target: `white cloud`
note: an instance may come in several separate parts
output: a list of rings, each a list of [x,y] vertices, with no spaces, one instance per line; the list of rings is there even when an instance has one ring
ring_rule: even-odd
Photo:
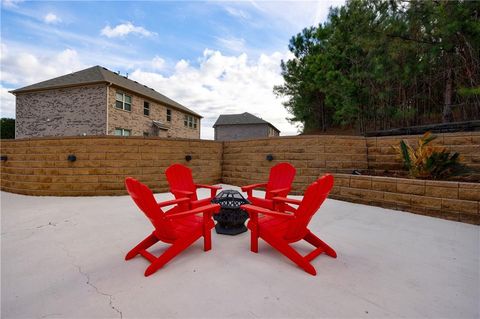
[[[152,59],[151,64],[153,69],[160,70],[164,68],[165,64],[165,60],[158,56],[156,56]]]
[[[17,7],[19,3],[23,2],[25,0],[2,0],[2,5],[8,8],[15,8]]]
[[[105,27],[101,30],[101,35],[103,35],[109,38],[119,37],[123,37],[129,34],[136,34],[147,37],[156,35],[156,33],[149,31],[142,27],[133,25],[131,22],[125,22],[127,23],[120,24],[112,28],[109,25]]]
[[[169,67],[161,57],[155,56],[149,60],[132,60],[114,56],[104,65],[112,70],[122,70],[121,63],[130,62],[130,78],[149,86],[190,108],[205,117],[202,121],[202,138],[213,138],[213,124],[220,114],[230,114],[248,112],[257,115],[270,122],[282,131],[282,135],[298,134],[296,128],[284,119],[290,116],[281,104],[282,100],[276,98],[272,91],[274,85],[284,83],[280,71],[280,60],[291,58],[289,53],[260,54],[255,60],[244,53],[235,55],[225,55],[218,51],[207,50],[193,63],[182,59],[175,62]],[[4,88],[1,92],[1,111],[3,116],[14,116],[14,96],[7,91],[82,69],[97,64],[101,55],[92,61],[87,52],[66,49],[62,51],[35,50],[30,47],[7,44],[1,44],[0,65],[2,69],[1,80]],[[163,73],[168,69],[169,75]]]
[[[61,22],[61,19],[55,15],[56,14],[49,12],[51,13],[46,14],[43,19],[45,23],[50,24],[55,24]]]
[[[283,83],[283,79],[280,73],[280,60],[291,58],[290,54],[284,54],[277,52],[270,55],[261,55],[258,59],[252,60],[245,53],[237,56],[226,56],[219,52],[206,49],[200,60],[199,66],[192,66],[186,60],[181,60],[176,63],[173,74],[167,76],[154,72],[149,72],[137,69],[130,74],[130,78],[149,86],[190,108],[205,117],[202,121],[202,138],[213,139],[213,130],[212,126],[220,114],[231,114],[247,112],[257,115],[270,122],[282,131],[282,135],[298,134],[296,128],[284,119],[290,116],[281,104],[281,100],[276,98],[272,91],[274,85]]]
[[[245,19],[249,19],[249,14],[244,11],[240,9],[231,7],[232,6],[229,6],[225,7],[225,9],[229,14],[235,17]]]
[[[239,52],[246,51],[245,42],[246,41],[242,38],[229,37],[225,38],[217,37],[216,39],[218,44],[224,48],[225,48],[232,51]]]
[[[299,32],[304,28],[309,26],[316,25],[326,20],[330,7],[340,6],[344,4],[345,0],[297,1],[272,1],[253,0],[249,1],[245,1],[229,2],[227,6],[222,2],[218,2],[230,15],[243,18],[256,25],[260,28],[263,26],[275,26],[280,30],[289,30],[286,32]],[[249,17],[256,17],[250,19]]]
[[[43,55],[39,54],[29,53],[29,51],[14,47],[12,49],[2,42],[1,47],[0,63],[2,70],[1,77],[1,81],[17,86],[16,88],[27,85],[82,69],[85,65],[81,61],[76,51],[72,49],[67,49],[55,54],[46,51]]]
[[[87,35],[77,32],[69,30],[65,28],[56,27],[52,25],[48,25],[43,23],[38,23],[29,19],[23,19],[18,22],[23,28],[27,28],[31,34],[44,41],[46,40],[66,45],[70,45],[79,48],[84,47],[88,47],[90,52],[97,50],[100,51],[106,48],[124,52],[133,53],[135,50],[124,45],[119,44],[111,40],[92,35]],[[34,51],[47,50],[47,46],[39,46],[37,42],[36,45],[31,45],[26,42],[17,42],[16,45],[24,48],[30,45],[29,51]]]
[[[10,118],[15,118],[15,96],[7,91],[13,90],[13,88],[6,88],[2,86],[0,86],[0,117],[5,118],[3,117]]]

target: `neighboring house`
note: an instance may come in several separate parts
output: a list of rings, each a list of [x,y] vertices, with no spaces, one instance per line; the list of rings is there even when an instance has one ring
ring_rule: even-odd
[[[215,130],[215,140],[225,141],[226,140],[235,140],[244,139],[261,138],[279,136],[280,131],[270,123],[247,112],[240,114],[236,114],[220,115],[219,117],[213,126]]]
[[[180,104],[159,93],[153,89],[120,75],[100,66],[95,66],[90,68],[28,86],[11,91],[16,97],[16,126],[15,130],[16,138],[25,138],[39,136],[111,135],[119,135],[175,137],[196,139],[200,138],[200,115]]]

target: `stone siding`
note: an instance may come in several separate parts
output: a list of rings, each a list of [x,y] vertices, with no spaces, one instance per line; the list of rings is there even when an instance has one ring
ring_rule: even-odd
[[[15,130],[16,138],[25,138],[41,136],[68,136],[91,135],[105,135],[106,131],[106,85],[93,85],[91,86],[75,87],[42,91],[30,93],[19,93],[16,97],[16,123]]]
[[[411,212],[424,215],[480,225],[480,183],[469,183],[422,180],[369,176],[359,176],[343,174],[335,174],[335,185],[330,195],[331,198],[364,204]]]
[[[150,134],[148,136],[155,136],[164,137],[198,139],[200,138],[200,120],[198,117],[198,124],[196,129],[185,127],[184,122],[184,113],[174,108],[163,105],[133,93],[111,85],[108,89],[109,94],[108,103],[108,135],[114,135],[116,128],[131,129],[133,136],[143,136],[144,131]],[[116,91],[130,95],[132,99],[131,111],[127,111],[115,108],[116,95]],[[168,126],[169,130],[156,129],[151,122],[154,120],[159,121]],[[150,106],[150,112],[149,116],[144,116],[144,101],[149,102]],[[172,115],[171,122],[167,122],[167,109],[171,109]]]
[[[246,124],[242,125],[238,125],[220,125],[215,127],[215,140],[221,141],[240,140],[245,139],[260,138],[264,138],[270,136],[269,131],[269,124]]]
[[[145,183],[156,192],[168,191],[164,170],[173,163],[180,163],[191,167],[196,183],[214,184],[221,182],[221,169],[222,143],[212,141],[130,137],[126,138],[122,137],[104,136],[105,137],[50,138],[15,140],[1,140],[1,154],[8,156],[7,160],[1,162],[1,189],[8,192],[31,195],[77,196],[86,195],[117,195],[126,194],[124,180],[126,176],[131,176]],[[71,153],[76,156],[76,162],[70,162],[66,159]],[[185,162],[185,155],[192,155],[192,161]]]

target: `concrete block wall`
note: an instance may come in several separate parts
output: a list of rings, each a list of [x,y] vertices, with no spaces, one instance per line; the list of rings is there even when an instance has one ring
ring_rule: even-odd
[[[331,197],[343,200],[396,209],[480,225],[480,183],[443,182],[384,177],[351,175],[352,170],[363,169],[376,165],[393,163],[392,154],[382,154],[382,148],[390,148],[393,138],[369,138],[346,136],[300,136],[224,142],[179,139],[107,136],[97,137],[43,138],[19,140],[2,140],[0,146],[1,155],[9,158],[1,163],[1,189],[10,192],[31,195],[77,196],[88,195],[117,195],[126,194],[123,182],[126,175],[138,178],[157,192],[164,192],[168,190],[163,171],[171,164],[176,162],[185,164],[192,168],[196,182],[212,184],[222,182],[238,186],[267,181],[270,168],[277,163],[285,161],[294,165],[298,171],[293,184],[293,194],[302,194],[306,187],[319,176],[327,172],[334,173],[336,180]],[[452,150],[460,152],[469,166],[477,167],[480,150],[478,133],[442,134],[439,139]],[[77,162],[67,162],[68,154],[76,154]],[[194,158],[189,162],[185,161],[186,154]],[[274,157],[272,162],[265,158],[270,154]],[[372,156],[377,156],[375,163],[371,163]],[[381,153],[372,155],[373,148]]]
[[[354,169],[366,169],[368,165],[365,138],[352,136],[297,136],[293,137],[272,138],[240,141],[225,141],[223,149],[223,163],[222,174],[224,183],[242,186],[254,183],[265,182],[268,178],[270,167],[280,162],[288,162],[296,167],[297,173],[293,185],[293,193],[301,194],[307,186],[325,172],[350,172]],[[273,155],[274,160],[270,162],[265,159],[268,154]]]
[[[419,214],[474,224],[480,224],[480,183],[449,182],[443,181],[420,180],[372,176],[360,176],[344,174],[335,174],[335,185],[330,195],[333,198],[353,202],[412,212]]]
[[[31,195],[76,196],[91,195],[118,195],[125,194],[124,177],[131,176],[145,183],[156,192],[168,191],[164,170],[173,163],[181,163],[191,167],[196,182],[213,184],[221,182],[221,168],[222,144],[218,142],[197,140],[127,137],[109,137],[81,137],[29,139],[8,141],[1,140],[1,154],[9,158],[1,163],[1,190],[10,192]],[[67,156],[73,153],[78,159],[74,162],[68,162]],[[192,161],[185,162],[185,155],[192,155]]]

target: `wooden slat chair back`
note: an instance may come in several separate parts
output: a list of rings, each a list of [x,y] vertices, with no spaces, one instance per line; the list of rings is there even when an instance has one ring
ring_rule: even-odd
[[[315,213],[317,212],[329,193],[333,186],[334,180],[332,175],[325,175],[310,185],[305,192],[302,200],[295,212],[295,219],[291,220],[288,230],[283,238],[290,242],[295,242],[304,238],[308,231],[307,227]]]
[[[171,220],[165,218],[165,214],[158,204],[154,197],[153,192],[145,185],[132,178],[127,178],[125,182],[127,191],[135,203],[151,222],[155,229],[154,233],[161,241],[171,242],[175,240],[176,238],[173,225]]]
[[[133,259],[137,255],[141,255],[151,263],[145,272],[145,276],[149,276],[158,270],[201,237],[204,236],[204,250],[207,251],[211,249],[211,229],[215,226],[211,215],[218,212],[221,207],[217,204],[210,204],[190,210],[188,208],[189,198],[181,198],[157,203],[151,190],[145,185],[128,176],[125,181],[126,188],[135,203],[151,222],[154,227],[154,231],[135,247],[127,253],[125,260]],[[172,245],[157,257],[146,250],[159,241]],[[165,212],[160,208],[173,205],[174,207]]]
[[[270,169],[269,178],[267,183],[261,183],[248,185],[242,187],[242,191],[247,193],[248,200],[254,205],[269,209],[273,209],[273,202],[272,198],[276,196],[283,197],[287,196],[291,189],[291,185],[294,179],[297,170],[290,164],[285,162],[277,164]],[[260,187],[265,187],[266,192],[264,198],[261,198],[253,196],[253,190]]]
[[[308,225],[313,217],[327,197],[333,186],[334,181],[333,176],[327,174],[310,185],[307,189],[302,200],[298,200],[284,197],[273,197],[275,211],[258,206],[252,205],[242,205],[241,207],[249,213],[250,218],[248,226],[251,232],[251,252],[258,253],[258,238],[261,238],[304,270],[312,275],[316,275],[316,270],[310,262],[320,254],[324,253],[334,258],[338,257],[336,252],[327,244],[321,240],[310,231]],[[294,249],[291,244],[301,240],[305,240],[316,248],[307,255],[303,256]],[[299,206],[296,208],[292,207],[291,205]]]
[[[271,199],[276,196],[284,197],[287,196],[291,189],[291,185],[294,179],[296,173],[296,169],[290,164],[285,162],[286,163],[280,163],[272,167],[270,171],[269,178],[266,188],[266,199]],[[274,191],[282,188],[282,191],[276,192]]]
[[[170,191],[177,199],[186,197],[190,199],[189,206],[190,208],[194,208],[206,205],[208,205],[216,195],[217,191],[221,189],[221,187],[212,185],[198,184],[194,182],[191,169],[181,164],[176,163],[170,166],[166,169],[165,174],[170,187]],[[198,199],[197,192],[197,188],[205,188],[210,189],[210,197]]]
[[[191,200],[195,201],[199,199],[198,198],[196,192],[196,186],[195,186],[191,169],[183,165],[179,164],[173,164],[167,168],[165,172],[170,189],[176,190],[180,190],[190,192],[192,192]],[[180,194],[174,194],[176,198],[185,197]]]

